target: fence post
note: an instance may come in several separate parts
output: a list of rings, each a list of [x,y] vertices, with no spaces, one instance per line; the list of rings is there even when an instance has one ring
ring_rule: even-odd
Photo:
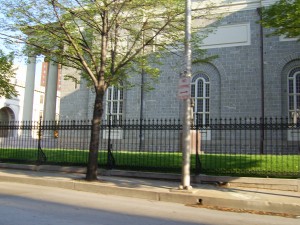
[[[264,154],[264,145],[265,133],[264,135],[265,131],[265,123],[264,118],[261,118],[260,121],[260,154]]]
[[[144,146],[143,142],[144,138],[143,133],[143,119],[140,119],[140,123],[139,138],[139,152],[141,152],[143,148],[143,144]]]
[[[199,115],[197,113],[196,115],[196,156],[195,161],[196,159],[195,166],[195,173],[196,175],[200,174],[201,168],[201,163],[199,155],[199,145],[198,147],[199,143],[198,136],[199,136],[198,134],[199,130],[199,126],[198,121],[199,123],[198,119]]]
[[[112,150],[111,135],[111,128],[112,124],[111,123],[111,119],[112,115],[110,113],[109,115],[109,124],[107,125],[109,125],[108,129],[109,127],[108,137],[108,141],[107,158],[107,168],[112,170],[115,165],[115,160],[111,150]]]
[[[37,160],[37,165],[43,164],[42,163],[47,161],[47,158],[41,147],[42,131],[42,117],[40,117],[40,119],[38,129],[38,143]]]

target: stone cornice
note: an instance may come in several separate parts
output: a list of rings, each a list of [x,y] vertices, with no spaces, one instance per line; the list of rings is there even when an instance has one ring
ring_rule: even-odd
[[[213,0],[207,1],[193,0],[192,5],[192,9],[195,10],[199,10],[204,9],[208,7],[212,7],[215,14],[216,13],[221,13],[232,12],[248,10],[253,10],[261,7],[268,6],[275,3],[278,0]]]

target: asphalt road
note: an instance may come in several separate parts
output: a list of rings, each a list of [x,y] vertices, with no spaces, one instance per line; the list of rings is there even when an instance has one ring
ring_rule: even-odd
[[[63,189],[32,185],[4,182],[0,182],[0,225],[128,225],[193,225],[197,224],[208,225],[276,225],[291,225],[300,224],[300,219],[242,213],[236,213],[189,207],[179,204],[153,201],[123,197],[98,194]]]

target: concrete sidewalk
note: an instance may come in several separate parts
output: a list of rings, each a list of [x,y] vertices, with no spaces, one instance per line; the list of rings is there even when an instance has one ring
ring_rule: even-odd
[[[95,192],[100,194],[115,195],[161,201],[172,202],[186,204],[201,204],[204,206],[210,206],[225,207],[239,209],[261,211],[275,213],[286,213],[300,216],[300,192],[270,190],[266,189],[229,187],[218,187],[213,185],[195,184],[192,191],[183,191],[177,190],[180,182],[148,179],[140,179],[120,177],[100,176],[98,182],[85,182],[83,174],[77,173],[51,172],[43,171],[6,169],[0,168],[0,181],[17,182],[46,186],[71,189],[79,191]]]

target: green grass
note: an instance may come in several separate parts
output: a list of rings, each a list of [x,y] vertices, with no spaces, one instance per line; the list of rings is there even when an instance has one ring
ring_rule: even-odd
[[[233,175],[256,176],[260,176],[267,177],[265,176],[275,177],[295,177],[300,176],[300,155],[253,155],[239,154],[233,155],[211,154],[200,155],[200,160],[203,169],[202,173],[212,174],[216,174],[216,171],[220,176],[220,174]]]
[[[256,155],[238,154],[234,155],[218,154],[203,154],[199,156],[201,164],[201,168],[200,173],[204,174],[242,176],[279,177],[300,177],[300,155]],[[114,169],[122,169],[148,171],[163,172],[171,172],[180,173],[181,167],[182,153],[146,152],[118,151],[113,153],[115,164]],[[72,150],[50,149],[42,149],[47,157],[45,164],[62,165],[76,165],[85,166],[88,158],[88,150]],[[37,159],[37,149],[0,149],[0,161],[7,162],[32,163],[36,163]],[[98,161],[101,168],[105,168],[107,164],[107,151],[99,151]],[[196,155],[191,155],[191,170],[195,173],[196,161]]]

